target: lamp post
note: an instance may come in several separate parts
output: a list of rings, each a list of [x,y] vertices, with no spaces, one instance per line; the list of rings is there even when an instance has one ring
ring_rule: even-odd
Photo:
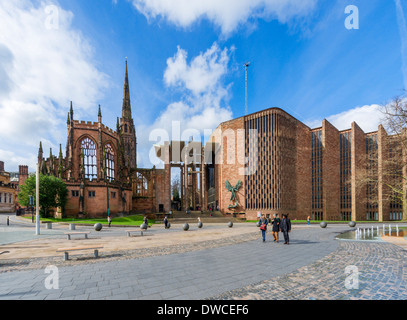
[[[110,217],[110,213],[109,198],[109,180],[107,180],[107,216]]]
[[[34,204],[34,197],[31,195],[29,195],[29,205],[31,210],[32,216],[32,223],[34,223],[34,208],[33,210]]]
[[[39,212],[39,163],[37,163],[36,172],[36,235],[40,235],[40,221]]]
[[[248,115],[248,75],[247,71],[251,64],[250,62],[246,62],[244,65],[245,69],[245,115]]]

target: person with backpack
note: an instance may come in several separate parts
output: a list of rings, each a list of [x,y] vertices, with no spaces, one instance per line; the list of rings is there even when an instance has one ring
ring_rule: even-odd
[[[263,242],[265,242],[265,236],[267,229],[268,220],[266,219],[264,215],[263,214],[263,218],[259,221],[261,222],[260,228],[262,235]]]

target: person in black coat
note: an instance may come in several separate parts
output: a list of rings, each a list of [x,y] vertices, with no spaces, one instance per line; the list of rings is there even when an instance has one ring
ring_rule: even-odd
[[[280,223],[280,229],[283,233],[285,241],[284,245],[285,244],[289,244],[289,233],[291,230],[291,224],[290,219],[289,219],[287,214],[285,214],[284,213],[283,218]]]
[[[277,242],[278,244],[279,238],[279,233],[280,227],[279,227],[281,219],[278,217],[278,214],[274,214],[273,217],[272,222],[271,220],[272,226],[272,234],[274,238],[274,242]]]

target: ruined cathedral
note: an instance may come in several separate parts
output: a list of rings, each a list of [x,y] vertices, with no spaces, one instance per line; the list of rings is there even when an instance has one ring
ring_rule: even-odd
[[[51,150],[48,158],[44,158],[42,143],[40,142],[38,161],[41,173],[59,177],[65,182],[69,191],[67,205],[61,212],[56,212],[55,216],[76,216],[99,217],[110,215],[114,216],[120,213],[128,214],[133,213],[168,212],[171,206],[170,191],[170,181],[167,181],[164,169],[142,169],[137,167],[137,137],[132,114],[127,63],[126,61],[123,101],[121,118],[117,118],[116,130],[109,128],[102,123],[102,111],[99,104],[98,121],[96,122],[75,120],[74,108],[72,102],[67,116],[67,139],[65,157],[60,144],[59,156],[54,155]]]

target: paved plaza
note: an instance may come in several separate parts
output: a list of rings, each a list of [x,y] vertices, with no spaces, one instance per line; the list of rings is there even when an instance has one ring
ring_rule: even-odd
[[[9,250],[12,257],[5,255],[0,256],[0,300],[7,300],[98,300],[102,299],[121,300],[272,300],[351,300],[405,300],[407,296],[407,272],[406,239],[400,238],[396,244],[385,241],[368,242],[342,241],[334,239],[337,235],[350,230],[348,225],[329,224],[325,230],[316,225],[294,225],[289,246],[273,242],[271,232],[267,232],[267,241],[263,243],[257,227],[250,223],[239,223],[230,228],[225,224],[205,224],[201,230],[191,224],[190,231],[184,232],[181,225],[174,224],[170,230],[164,230],[163,225],[155,225],[142,237],[138,235],[128,238],[123,228],[105,228],[97,234],[91,227],[77,227],[78,230],[91,232],[89,239],[80,239],[67,240],[64,234],[68,229],[67,225],[54,225],[52,230],[41,229],[41,236],[35,236],[35,227],[29,222],[24,223],[12,216],[9,227],[5,225],[5,216],[0,214],[0,252]],[[91,254],[72,255],[70,261],[63,261],[63,253],[55,254],[56,246],[77,246],[102,243],[104,247],[96,260]],[[50,273],[44,272],[48,266],[56,266],[58,273],[58,288],[47,288],[46,283]],[[347,282],[350,276],[357,275],[357,287],[354,282]],[[352,273],[346,272],[351,267]]]

